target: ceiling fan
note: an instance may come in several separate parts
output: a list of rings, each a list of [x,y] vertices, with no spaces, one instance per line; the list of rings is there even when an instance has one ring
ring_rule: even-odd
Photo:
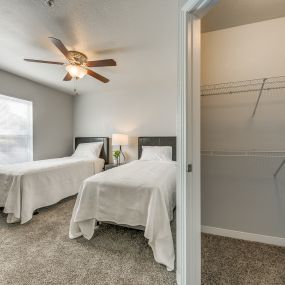
[[[67,72],[66,76],[62,79],[65,81],[70,81],[72,78],[79,79],[83,78],[86,74],[93,77],[102,82],[106,84],[110,80],[86,67],[97,67],[112,66],[116,66],[116,62],[112,59],[89,61],[86,55],[80,52],[71,50],[69,51],[59,39],[52,37],[48,37],[52,42],[61,52],[65,57],[67,59],[68,63],[54,61],[50,61],[30,59],[24,59],[25,61],[39,63],[53,64],[60,65],[64,65]]]

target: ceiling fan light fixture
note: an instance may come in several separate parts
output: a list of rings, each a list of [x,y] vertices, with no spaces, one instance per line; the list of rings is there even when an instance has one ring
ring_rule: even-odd
[[[58,39],[54,37],[49,37],[54,46],[63,54],[65,58],[68,63],[53,61],[44,60],[30,59],[25,58],[24,60],[28,62],[50,64],[59,65],[63,65],[67,71],[67,73],[63,79],[64,82],[69,81],[73,78],[79,79],[84,77],[86,74],[91,77],[96,79],[104,83],[109,82],[109,79],[88,68],[90,67],[94,67],[117,66],[115,60],[111,59],[95,60],[89,61],[86,55],[80,52],[72,50],[68,50],[62,42]],[[49,6],[50,5],[54,4],[54,0],[44,0],[49,2]]]
[[[66,71],[74,78],[80,78],[80,79],[84,77],[87,73],[87,70],[83,67],[79,65],[69,64],[66,67]]]

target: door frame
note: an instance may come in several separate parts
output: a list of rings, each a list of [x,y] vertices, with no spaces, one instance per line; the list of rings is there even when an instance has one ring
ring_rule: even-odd
[[[177,129],[178,162],[177,185],[177,260],[176,280],[178,285],[196,285],[201,284],[201,210],[200,197],[201,193],[200,184],[201,177],[200,172],[200,20],[215,3],[216,5],[217,0],[188,0],[183,6],[179,8],[179,35],[178,58],[178,84]],[[188,169],[190,164],[192,169]]]

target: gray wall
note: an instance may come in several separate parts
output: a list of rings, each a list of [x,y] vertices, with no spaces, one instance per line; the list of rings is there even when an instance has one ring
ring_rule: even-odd
[[[72,96],[39,84],[4,71],[0,71],[0,94],[28,100],[33,102],[33,140],[34,160],[61,157],[69,155],[72,153],[73,141],[73,98]]]
[[[231,157],[227,158],[207,157],[202,157],[202,225],[285,238],[285,167],[280,173],[277,179],[273,179],[273,174],[281,162],[281,158],[243,158]],[[285,90],[280,90],[275,92],[265,93],[262,97],[254,119],[251,115],[257,98],[257,93],[246,94],[233,96],[211,96],[202,98],[202,149],[231,150],[285,150],[285,122],[284,118],[285,98]],[[202,34],[202,74],[203,84],[209,84],[284,75],[285,57],[284,58],[285,40],[282,36],[285,26],[285,18],[273,20]]]

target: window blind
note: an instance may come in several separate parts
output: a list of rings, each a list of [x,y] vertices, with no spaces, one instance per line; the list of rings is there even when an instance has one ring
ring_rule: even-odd
[[[33,109],[32,102],[11,97],[0,95],[0,164],[5,164],[21,162],[32,161],[33,159]]]

